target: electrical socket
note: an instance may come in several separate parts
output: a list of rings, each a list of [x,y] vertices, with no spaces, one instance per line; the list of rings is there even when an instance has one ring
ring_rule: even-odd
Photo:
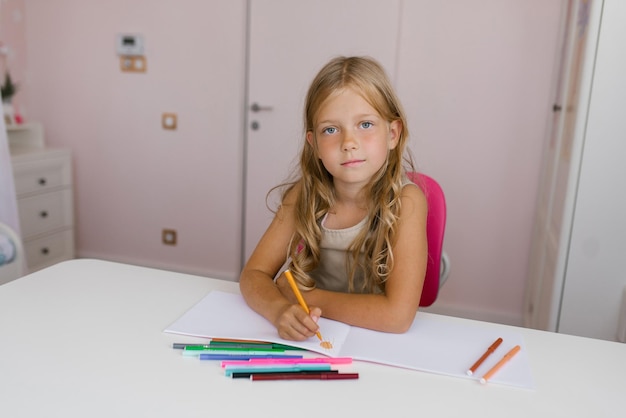
[[[162,128],[168,130],[176,130],[177,128],[177,114],[175,113],[163,113],[162,116]]]
[[[166,245],[176,246],[177,242],[177,231],[174,229],[163,229],[162,232],[162,243]]]
[[[145,56],[120,56],[120,67],[123,72],[145,73],[147,69],[147,64]]]

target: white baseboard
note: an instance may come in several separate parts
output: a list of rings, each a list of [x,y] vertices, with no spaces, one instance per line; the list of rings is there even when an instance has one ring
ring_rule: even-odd
[[[87,251],[79,251],[77,254],[77,258],[85,258],[96,259],[115,262],[170,271],[187,274],[213,278],[222,280],[233,281],[238,281],[238,276],[233,276],[232,272],[227,272],[213,271],[192,266],[184,266],[172,264],[162,263],[152,260],[145,260],[120,256]]]

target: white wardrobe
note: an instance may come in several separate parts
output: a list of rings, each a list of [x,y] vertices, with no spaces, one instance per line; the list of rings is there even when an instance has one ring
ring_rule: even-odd
[[[626,315],[626,26],[626,2],[621,0],[580,0],[571,2],[564,45],[563,66],[556,98],[554,122],[549,131],[534,230],[525,308],[525,325],[534,328],[609,340],[625,341]]]

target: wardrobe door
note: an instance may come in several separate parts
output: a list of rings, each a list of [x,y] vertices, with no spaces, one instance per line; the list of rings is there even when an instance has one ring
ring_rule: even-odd
[[[624,115],[626,103],[626,27],[622,24],[626,18],[626,3],[618,0],[605,0],[603,10],[588,114],[574,214],[558,332],[611,340],[617,338],[620,310],[626,291],[626,220],[626,195],[624,191],[626,144],[626,119]]]

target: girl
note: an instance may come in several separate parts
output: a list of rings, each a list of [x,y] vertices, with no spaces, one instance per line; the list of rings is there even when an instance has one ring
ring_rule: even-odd
[[[305,139],[300,159],[300,173],[294,181],[287,184],[275,217],[244,267],[240,277],[240,289],[248,305],[275,325],[281,338],[299,341],[309,338],[318,331],[317,320],[321,316],[364,328],[395,333],[405,332],[413,322],[419,304],[426,268],[427,250],[426,227],[427,203],[422,191],[406,178],[403,161],[413,168],[406,146],[408,134],[404,111],[382,67],[373,59],[365,57],[340,57],[332,60],[322,68],[313,81],[306,97],[304,117]],[[310,308],[309,315],[300,306],[283,273],[287,267],[293,273]]]

